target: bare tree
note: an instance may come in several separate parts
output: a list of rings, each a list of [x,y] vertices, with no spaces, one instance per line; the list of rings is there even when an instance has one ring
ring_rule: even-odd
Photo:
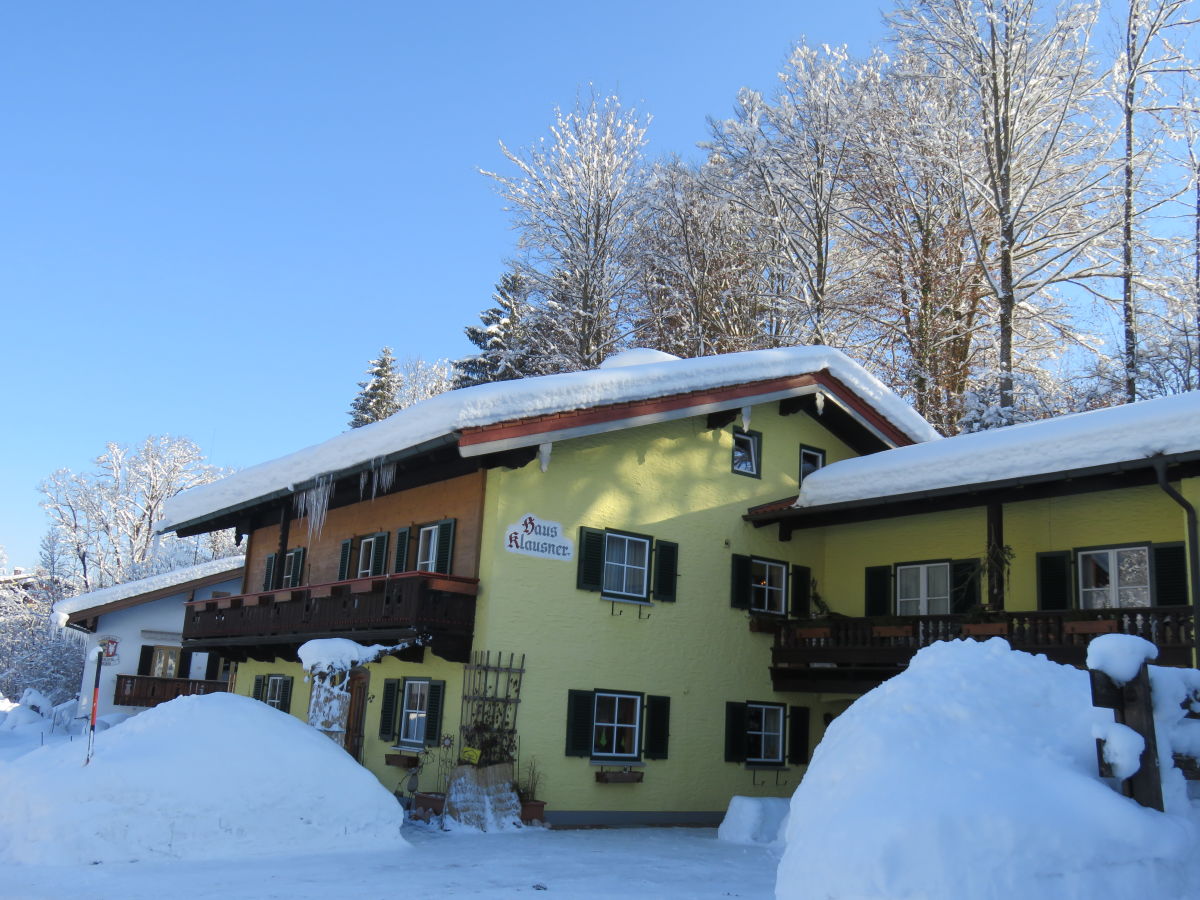
[[[111,442],[95,461],[95,470],[80,475],[63,468],[55,472],[38,486],[44,497],[41,505],[51,520],[53,552],[72,593],[83,592],[235,553],[231,534],[223,532],[218,540],[205,543],[191,538],[156,537],[154,529],[166,500],[189,488],[216,481],[229,471],[207,464],[201,450],[187,438],[151,435],[133,449]]]
[[[599,99],[593,94],[587,102],[579,101],[571,112],[556,111],[550,140],[517,152],[501,144],[501,151],[518,172],[514,175],[483,171],[494,180],[519,233],[517,272],[529,283],[531,303],[549,312],[540,325],[555,332],[547,337],[558,358],[547,362],[556,371],[594,368],[626,338],[628,307],[636,286],[632,250],[643,185],[642,153],[648,121],[622,106],[616,96]]]
[[[418,356],[406,359],[401,365],[397,373],[398,383],[395,396],[398,409],[403,409],[421,401],[453,389],[454,374],[453,365],[449,360],[440,359],[429,362]]]
[[[1111,166],[1102,163],[1106,156],[1103,130],[1089,114],[1098,83],[1090,68],[1089,39],[1095,16],[1095,7],[1061,7],[1046,21],[1033,0],[924,0],[899,9],[892,21],[904,50],[926,57],[935,76],[950,79],[972,102],[970,114],[962,120],[970,141],[960,169],[960,185],[985,283],[997,306],[998,422],[1012,421],[1014,414],[1014,339],[1020,314],[1032,315],[1056,285],[1071,284],[1091,289],[1091,281],[1108,273],[1094,255],[1099,241],[1111,232],[1112,222],[1102,214]]]

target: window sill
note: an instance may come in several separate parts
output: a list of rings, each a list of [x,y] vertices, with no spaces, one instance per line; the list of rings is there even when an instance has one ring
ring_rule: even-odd
[[[639,606],[650,606],[653,604],[648,600],[613,596],[609,595],[601,594],[601,599],[605,602],[622,603]]]
[[[425,745],[409,744],[398,744],[391,747],[392,750],[401,753],[416,754],[420,754],[424,752],[428,749]]]
[[[637,759],[616,759],[590,758],[590,765],[595,766],[608,767],[635,768],[645,768],[645,762]]]
[[[748,762],[743,765],[748,771],[763,771],[788,772],[791,770],[784,763]]]

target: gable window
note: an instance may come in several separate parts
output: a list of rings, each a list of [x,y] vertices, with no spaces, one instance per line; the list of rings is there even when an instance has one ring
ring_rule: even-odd
[[[782,704],[758,701],[726,702],[725,749],[725,760],[729,762],[743,762],[750,766],[781,766],[785,763],[800,764],[808,761],[809,725],[809,707],[787,707]]]
[[[896,614],[901,615],[948,615],[950,611],[950,567],[948,562],[896,566]]]
[[[627,691],[597,689],[593,691],[568,690],[566,755],[587,757],[599,761],[632,761],[642,759],[667,759],[669,733],[670,698]]]
[[[379,737],[402,748],[417,750],[436,744],[440,736],[445,682],[423,678],[385,679],[381,708]]]
[[[751,588],[750,609],[754,611],[783,615],[787,612],[786,581],[787,567],[784,563],[755,558],[750,560],[751,578]]]
[[[731,465],[731,470],[736,473],[756,477],[761,477],[761,433],[756,431],[745,431],[738,429],[733,432],[733,445]]]
[[[1151,605],[1151,590],[1149,548],[1143,546],[1082,551],[1078,552],[1079,592],[1080,607],[1084,609],[1096,609],[1126,607],[1145,607]]]
[[[674,602],[676,597],[678,545],[672,542],[654,539],[647,535],[582,527],[580,531],[580,546],[577,587],[583,590],[599,591],[605,599],[632,602],[648,602],[652,592],[655,600]]]
[[[274,708],[286,713],[290,711],[290,703],[293,679],[289,676],[279,674],[255,675],[252,691],[252,697]]]
[[[814,472],[824,467],[825,463],[825,450],[805,445],[800,445],[799,482],[803,485],[804,480]]]

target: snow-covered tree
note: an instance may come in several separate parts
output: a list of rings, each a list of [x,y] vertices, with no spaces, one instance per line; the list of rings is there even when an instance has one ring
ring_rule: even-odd
[[[642,195],[642,150],[648,123],[633,110],[624,109],[615,95],[601,99],[593,95],[569,112],[556,110],[550,139],[525,150],[511,150],[501,142],[502,153],[517,171],[512,175],[483,171],[494,180],[519,235],[516,270],[528,284],[535,311],[546,312],[537,325],[553,355],[545,363],[553,372],[593,368],[621,344],[627,333],[628,306],[634,293],[636,271],[632,253]]]
[[[223,532],[213,538],[155,537],[154,526],[162,518],[164,502],[182,491],[220,479],[230,471],[208,464],[199,447],[186,437],[150,436],[133,448],[110,442],[90,472],[77,474],[62,468],[40,483],[41,505],[51,520],[50,536],[43,543],[43,559],[50,558],[71,595],[236,553],[232,533]]]
[[[41,571],[23,575],[8,574],[5,569],[5,553],[0,547],[0,590],[0,695],[16,699],[26,688],[32,688],[47,696],[54,703],[62,702],[78,692],[83,669],[84,653],[80,642],[72,640],[51,622],[51,607],[61,592],[54,579]]]
[[[467,337],[479,352],[454,362],[454,387],[462,387],[497,381],[509,380],[530,375],[543,374],[540,365],[543,354],[537,346],[537,337],[530,329],[532,310],[530,305],[528,283],[517,271],[509,271],[502,275],[492,296],[495,305],[480,313],[481,325],[467,325],[464,330]]]
[[[397,373],[398,381],[395,395],[396,409],[403,409],[421,401],[453,389],[454,374],[453,365],[449,360],[441,359],[428,362],[418,356],[405,359]]]
[[[366,370],[367,379],[358,383],[359,391],[351,405],[349,425],[353,429],[387,418],[400,408],[397,401],[400,385],[400,378],[396,370],[392,349],[386,346],[381,349],[379,357],[370,361]]]
[[[1013,421],[1017,322],[1020,314],[1034,315],[1058,285],[1088,286],[1094,279],[1110,273],[1094,256],[1099,241],[1111,234],[1112,219],[1103,214],[1109,191],[1106,134],[1091,113],[1099,89],[1088,46],[1096,8],[1064,5],[1048,15],[1032,0],[920,0],[900,9],[892,19],[903,50],[926,58],[933,76],[947,79],[972,102],[961,123],[968,133],[959,173],[963,203],[968,211],[974,250],[996,309],[998,422]]]

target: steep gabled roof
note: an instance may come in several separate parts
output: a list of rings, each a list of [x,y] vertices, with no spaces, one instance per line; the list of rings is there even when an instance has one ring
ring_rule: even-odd
[[[245,561],[244,556],[232,556],[208,561],[204,563],[117,585],[58,601],[52,609],[57,617],[66,617],[66,622],[77,622],[106,613],[139,605],[169,596],[231,579],[243,569]]]
[[[453,445],[464,458],[602,431],[802,395],[829,397],[840,413],[877,435],[880,447],[939,438],[931,426],[893,392],[842,353],[822,346],[754,351],[693,359],[621,364],[621,360],[592,371],[529,378],[481,385],[445,393],[409,407],[382,421],[341,434],[321,444],[243,470],[215,483],[193,489],[169,501],[159,531],[176,531],[312,487],[320,480],[341,478],[374,467]]]
[[[945,508],[1008,499],[1140,483],[1152,483],[1155,458],[1179,467],[1200,460],[1200,391],[949,438],[936,442],[902,447],[834,463],[805,478],[799,497],[750,509],[747,518],[759,524],[786,520],[798,527],[829,522],[929,510],[936,500]]]

